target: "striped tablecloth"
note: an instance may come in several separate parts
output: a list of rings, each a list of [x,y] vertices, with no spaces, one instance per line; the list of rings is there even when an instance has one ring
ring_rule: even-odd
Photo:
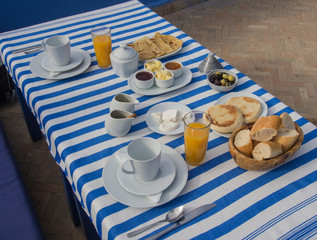
[[[225,94],[216,92],[209,87],[204,76],[198,72],[197,66],[210,52],[189,36],[137,1],[133,0],[122,4],[6,33],[0,34],[1,57],[24,96],[29,107],[36,117],[51,152],[57,163],[65,173],[84,209],[90,217],[102,239],[126,239],[127,232],[163,218],[166,212],[179,205],[184,205],[188,209],[207,203],[215,202],[218,206],[195,220],[173,231],[164,237],[172,239],[186,239],[190,238],[205,239],[263,239],[316,238],[317,228],[317,157],[317,129],[305,119],[225,61],[219,58],[225,69],[230,69],[238,75],[239,83],[234,92],[245,91],[261,97],[268,104],[268,115],[288,112],[305,133],[303,145],[290,161],[276,169],[264,171],[246,171],[237,166],[230,155],[228,147],[228,139],[210,132],[206,163],[198,167],[188,167],[188,182],[178,197],[163,205],[148,209],[140,209],[129,207],[114,200],[106,191],[102,179],[102,172],[104,164],[114,152],[128,144],[131,140],[144,136],[152,137],[178,151],[184,158],[184,145],[183,136],[164,136],[150,130],[145,123],[145,115],[151,107],[161,102],[170,101],[182,103],[193,109],[203,110],[215,103],[217,99]],[[127,80],[118,78],[111,69],[106,70],[98,69],[89,30],[98,23],[110,26],[112,30],[113,49],[123,42],[132,42],[145,35],[150,35],[156,32],[173,35],[184,42],[182,50],[176,55],[164,60],[177,59],[194,74],[191,83],[176,91],[156,96],[145,96],[135,93],[128,87]],[[29,65],[32,58],[37,55],[12,54],[13,50],[38,44],[44,39],[57,34],[70,36],[72,47],[80,48],[88,52],[92,58],[92,64],[84,73],[69,79],[57,81],[42,79],[32,74]],[[137,98],[141,103],[135,107],[138,118],[134,121],[130,133],[124,137],[114,138],[108,135],[104,128],[105,115],[109,113],[110,100],[118,93],[125,93]],[[139,236],[149,236],[149,231]],[[163,228],[163,224],[156,229]]]

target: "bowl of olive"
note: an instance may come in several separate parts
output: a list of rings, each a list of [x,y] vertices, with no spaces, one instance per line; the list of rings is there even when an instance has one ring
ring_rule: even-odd
[[[217,69],[212,71],[207,74],[207,81],[210,87],[215,90],[219,92],[226,92],[230,91],[236,87],[238,80],[238,79],[237,75],[232,72],[228,70],[222,69]]]

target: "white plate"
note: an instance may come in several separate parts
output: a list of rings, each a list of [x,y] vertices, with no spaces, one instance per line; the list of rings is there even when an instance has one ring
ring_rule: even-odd
[[[187,166],[185,161],[179,153],[175,150],[165,145],[162,145],[162,157],[171,159],[175,165],[176,171],[176,176],[172,184],[163,192],[159,202],[156,203],[146,196],[142,196],[133,194],[125,190],[120,184],[117,177],[117,172],[120,165],[114,154],[106,161],[103,171],[102,176],[103,181],[106,191],[116,200],[124,204],[132,207],[141,208],[148,208],[158,206],[168,202],[178,196],[185,186],[187,181],[188,175],[188,171]]]
[[[46,54],[43,58],[41,62],[42,67],[46,70],[49,71],[59,72],[66,71],[70,70],[80,65],[83,60],[83,58],[82,54],[77,51],[72,49],[71,52],[71,56],[70,63],[64,66],[57,66],[52,63],[50,56]]]
[[[174,179],[176,174],[175,166],[172,160],[168,158],[161,158],[160,165],[160,170],[157,177],[153,181],[147,182],[141,182],[137,180],[133,174],[127,174],[123,172],[121,168],[118,168],[117,175],[119,182],[123,188],[132,193],[137,195],[148,196],[153,195],[159,193],[163,191],[170,186]]]
[[[268,111],[268,107],[266,103],[264,102],[262,98],[250,93],[241,91],[242,92],[232,92],[225,95],[218,99],[214,105],[226,104],[226,103],[230,98],[235,97],[245,96],[248,97],[253,98],[259,101],[261,105],[262,111],[258,118],[265,116],[267,116]],[[221,136],[223,136],[229,138],[231,134],[232,133],[225,134],[217,132],[213,130],[212,131]]]
[[[173,91],[180,88],[185,86],[186,85],[191,82],[192,76],[192,72],[187,67],[183,67],[183,73],[180,77],[176,78],[175,77],[174,85],[168,88],[160,88],[155,85],[152,87],[148,89],[141,89],[136,86],[133,78],[134,74],[131,75],[128,80],[128,85],[130,88],[132,90],[137,93],[139,93],[145,95],[157,95]]]
[[[45,70],[42,66],[41,63],[42,59],[47,55],[45,52],[43,52],[34,57],[31,61],[30,66],[31,72],[37,76],[42,78],[47,79],[59,80],[69,78],[78,75],[83,72],[90,66],[91,62],[91,58],[88,52],[85,51],[77,48],[72,50],[79,52],[83,57],[83,62],[77,67],[73,69],[68,71],[62,72],[56,75],[50,75],[50,72]]]
[[[184,129],[184,124],[182,120],[182,117],[187,113],[191,111],[191,109],[185,105],[175,102],[164,102],[159,104],[158,104],[149,109],[145,117],[146,122],[149,128],[154,131],[161,134],[166,135],[174,135],[178,134],[183,133]],[[154,121],[151,115],[152,113],[156,113],[157,112],[162,113],[167,110],[169,110],[170,109],[177,109],[179,112],[179,124],[178,128],[172,131],[168,132],[164,132],[159,129],[159,125]]]

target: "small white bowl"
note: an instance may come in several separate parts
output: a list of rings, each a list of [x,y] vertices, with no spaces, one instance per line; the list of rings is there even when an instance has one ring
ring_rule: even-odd
[[[158,72],[156,72],[155,77],[155,83],[158,87],[163,88],[167,88],[173,85],[174,83],[174,75],[171,71],[167,70],[162,70]],[[157,75],[162,72],[164,71],[164,72],[166,71],[169,75],[170,73],[171,77],[169,79],[165,80],[158,78]]]
[[[145,69],[151,72],[156,73],[158,71],[162,70],[163,68],[163,63],[160,61],[155,59],[151,59],[146,61],[145,61],[144,65],[144,69]]]
[[[135,84],[138,88],[145,89],[151,88],[154,84],[155,82],[155,78],[154,73],[151,72],[144,69],[140,70],[133,74],[135,75],[133,76]]]
[[[183,66],[181,62],[173,60],[174,61],[169,61],[164,64],[164,69],[171,71],[173,74],[174,72],[174,78],[177,78],[181,76],[183,72]]]
[[[238,79],[237,75],[232,72],[228,70],[222,69],[217,69],[212,71],[207,74],[207,81],[210,87],[215,90],[219,92],[228,92],[234,89],[236,86],[238,82]],[[220,86],[213,83],[210,79],[210,77],[216,73],[216,72],[225,73],[234,77],[234,83],[232,85],[226,86]]]

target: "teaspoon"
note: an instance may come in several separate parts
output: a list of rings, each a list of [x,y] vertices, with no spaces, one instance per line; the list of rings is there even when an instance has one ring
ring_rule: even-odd
[[[173,209],[167,213],[165,219],[159,221],[149,225],[137,230],[131,232],[127,234],[127,237],[131,238],[153,227],[162,222],[170,222],[170,223],[178,221],[183,216],[184,212],[184,206],[180,206],[178,207]]]

